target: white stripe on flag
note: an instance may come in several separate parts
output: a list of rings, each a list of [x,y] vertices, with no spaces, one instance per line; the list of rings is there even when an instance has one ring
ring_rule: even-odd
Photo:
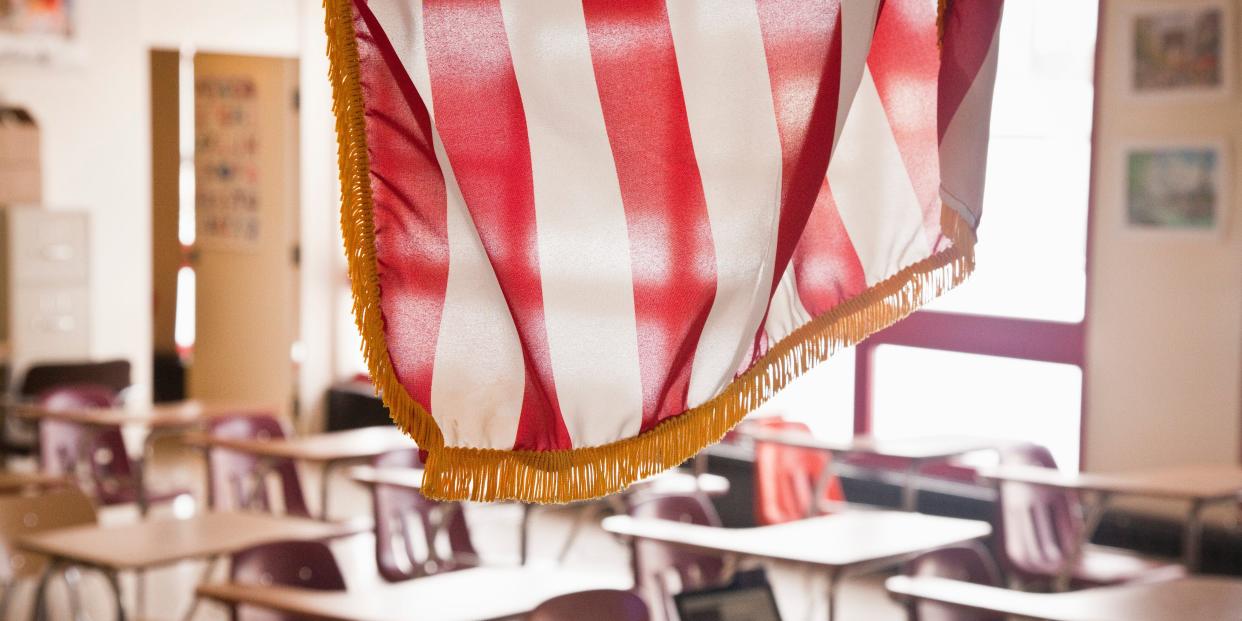
[[[982,209],[987,155],[994,81],[996,77],[1000,34],[998,24],[987,55],[956,112],[950,122],[940,143],[941,199],[961,214],[971,226],[977,226]]]
[[[467,209],[459,187],[437,132],[433,144],[445,178],[447,201],[447,229],[450,253],[449,271],[432,381],[430,410],[448,445],[511,450],[513,446],[523,399],[525,376],[521,347],[515,326],[498,282]],[[378,2],[369,3],[427,107],[435,124],[424,41],[421,0],[412,0],[408,3]],[[475,386],[479,388],[465,391],[463,386]]]
[[[595,79],[582,4],[579,0],[500,0],[512,59],[526,117],[531,153],[543,298],[550,357],[563,419],[575,447],[598,445],[636,435],[642,422],[643,396],[638,356],[638,340],[626,216]],[[601,373],[600,360],[607,360],[608,373]]]
[[[852,0],[848,2],[842,2],[842,45],[841,72],[839,88],[839,103],[833,147],[839,144],[848,114],[863,75],[877,21],[880,0]]]
[[[758,12],[754,3],[703,3],[680,0],[668,3],[669,20],[681,78],[692,140],[702,179],[717,261],[717,292],[695,352],[686,406],[695,407],[718,393],[732,378],[751,349],[771,291],[780,199],[782,154]]]
[[[796,276],[793,262],[791,261],[775,290],[767,312],[767,318],[764,329],[766,341],[769,345],[776,343],[813,319],[802,302],[798,293]]]
[[[930,252],[923,230],[923,215],[869,69],[864,74],[834,157],[829,165],[828,180],[837,203],[840,215],[862,265],[868,287],[873,285],[909,265],[928,256]]]

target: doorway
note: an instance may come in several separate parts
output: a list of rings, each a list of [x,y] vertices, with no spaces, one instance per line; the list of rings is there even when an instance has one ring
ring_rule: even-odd
[[[153,49],[150,56],[152,127],[152,213],[154,389],[156,400],[188,398],[269,405],[284,415],[296,414],[296,372],[293,353],[298,332],[297,292],[299,255],[298,64],[296,59]]]

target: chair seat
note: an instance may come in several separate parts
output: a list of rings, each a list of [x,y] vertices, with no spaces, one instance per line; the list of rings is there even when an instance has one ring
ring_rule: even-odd
[[[1129,582],[1156,582],[1184,577],[1187,573],[1185,566],[1156,558],[1139,555],[1122,549],[1101,546],[1089,545],[1083,552],[1082,558],[1073,573],[1074,586],[1083,587],[1104,586]]]
[[[1181,565],[1156,558],[1144,556],[1122,549],[1089,544],[1083,551],[1082,557],[1072,573],[1070,588],[1077,589],[1113,585],[1132,582],[1155,582],[1185,577],[1187,570]],[[1061,571],[1061,566],[1049,563],[1045,566],[1028,566],[1021,569],[1020,573],[1041,582],[1045,580],[1054,581]]]
[[[97,490],[98,499],[101,504],[110,506],[114,505],[135,503],[139,500],[137,486],[127,481],[125,484],[110,485],[106,483]],[[151,505],[169,502],[182,495],[190,495],[191,491],[187,488],[173,488],[169,489],[150,489],[146,490],[147,503]]]

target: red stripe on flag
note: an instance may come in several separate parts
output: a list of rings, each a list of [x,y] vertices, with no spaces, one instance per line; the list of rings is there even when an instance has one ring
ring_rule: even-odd
[[[988,54],[1000,22],[1003,5],[1002,0],[957,0],[951,2],[944,16],[938,103],[939,107],[938,137],[942,139],[950,123],[974,81]]]
[[[643,399],[642,431],[685,410],[693,357],[716,292],[715,253],[702,183],[692,142],[668,16],[663,0],[587,0],[583,3],[593,63],[608,136],[616,164],[630,243]]]
[[[783,153],[781,207],[772,288],[774,292],[801,237],[825,178],[835,134],[841,76],[842,44],[841,0],[759,0],[758,9]]]
[[[794,254],[793,263],[798,294],[803,305],[813,317],[833,308],[841,302],[862,292],[867,287],[864,271],[840,216],[827,179],[822,184],[801,241]]]
[[[526,375],[523,400],[514,450],[552,450],[572,448],[557,398],[546,331],[539,260],[531,159],[527,127],[500,6],[497,0],[427,0],[423,7],[428,63],[439,132],[467,205],[513,317],[523,350]]]
[[[434,154],[430,117],[391,45],[365,2],[355,1],[354,21],[359,59],[359,76],[365,104],[365,118],[373,207],[377,270],[382,291],[381,310],[389,355],[398,379],[415,400],[430,408],[430,388],[447,282],[449,255],[446,218],[447,203],[444,177]]]
[[[936,116],[939,64],[935,5],[930,2],[885,2],[881,9],[868,59],[868,64],[895,140],[924,216],[924,227],[929,243],[935,243],[940,234],[940,209],[939,190],[940,178]]]

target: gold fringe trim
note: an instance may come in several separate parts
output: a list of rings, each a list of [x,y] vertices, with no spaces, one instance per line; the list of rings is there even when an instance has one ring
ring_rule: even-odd
[[[516,451],[445,446],[442,434],[427,411],[408,394],[395,375],[388,355],[380,310],[368,158],[351,0],[324,0],[338,136],[342,192],[342,227],[354,296],[354,314],[363,339],[363,351],[373,379],[394,422],[428,452],[422,492],[438,500],[515,501],[558,503],[595,498],[619,491],[631,484],[682,464],[706,446],[717,441],[783,387],[835,353],[896,322],[965,279],[974,268],[975,231],[951,207],[941,206],[942,231],[952,246],[908,267],[802,326],[772,347],[765,355],[714,398],[637,436],[605,445],[558,451]]]
[[[428,412],[407,393],[394,372],[384,337],[376,259],[369,158],[365,129],[364,106],[359,75],[359,62],[350,0],[324,0],[326,16],[327,50],[330,62],[329,75],[333,91],[333,103],[338,141],[338,155],[342,198],[341,225],[353,296],[353,311],[358,328],[363,338],[363,353],[373,381],[395,424],[413,438],[420,448],[431,451],[443,446],[443,435]]]
[[[943,43],[945,25],[946,13],[949,0],[938,0],[936,25],[937,29],[937,37],[938,49],[940,49]]]

